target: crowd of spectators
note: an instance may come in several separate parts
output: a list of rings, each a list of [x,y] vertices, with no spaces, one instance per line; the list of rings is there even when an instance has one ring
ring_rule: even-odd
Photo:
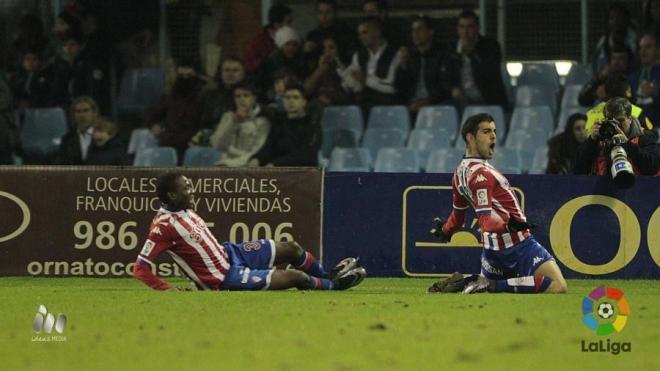
[[[218,166],[316,166],[322,135],[320,120],[322,108],[331,105],[358,104],[365,116],[375,105],[405,105],[414,118],[421,108],[431,105],[453,105],[460,111],[467,105],[499,105],[509,113],[510,106],[502,72],[502,53],[498,42],[479,33],[479,17],[471,10],[462,11],[456,20],[456,33],[452,39],[442,39],[436,34],[434,20],[424,15],[416,16],[404,26],[390,19],[386,0],[367,0],[363,2],[363,18],[353,27],[338,15],[336,0],[317,0],[318,26],[303,36],[292,25],[294,14],[286,5],[276,4],[268,11],[268,24],[256,33],[240,57],[224,54],[214,78],[204,78],[197,60],[176,59],[175,81],[168,93],[148,108],[141,117],[143,126],[150,129],[160,145],[176,148],[180,162],[189,146],[210,146],[222,151]],[[8,54],[9,66],[6,86],[0,85],[0,105],[7,101],[9,110],[59,106],[70,112],[70,131],[62,139],[60,150],[49,162],[55,164],[130,164],[132,160],[125,152],[126,142],[118,133],[117,124],[107,118],[110,101],[108,54],[95,14],[69,8],[57,16],[54,28],[48,34],[38,16],[25,15],[18,21],[17,35]],[[602,110],[607,99],[624,96],[643,113],[640,130],[652,129],[654,122],[660,122],[660,64],[660,52],[654,26],[657,1],[649,1],[648,27],[638,30],[631,21],[629,13],[623,5],[610,6],[607,30],[596,46],[592,66],[595,78],[584,86],[579,98],[580,104]],[[548,173],[572,173],[577,147],[591,136],[590,116],[572,115],[564,133],[550,139]],[[11,163],[11,123],[4,124],[0,120],[0,163]],[[622,79],[630,86],[622,93]]]

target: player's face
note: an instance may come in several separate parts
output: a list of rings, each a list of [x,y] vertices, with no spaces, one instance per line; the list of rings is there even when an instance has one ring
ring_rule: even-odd
[[[187,209],[193,207],[193,188],[192,183],[190,179],[184,176],[181,176],[176,181],[176,188],[174,194],[170,197],[171,201],[170,203],[173,208],[180,209]]]
[[[485,121],[480,123],[476,136],[472,142],[471,150],[472,154],[485,159],[491,159],[494,154],[497,136],[496,135],[496,126],[494,122],[487,122]]]

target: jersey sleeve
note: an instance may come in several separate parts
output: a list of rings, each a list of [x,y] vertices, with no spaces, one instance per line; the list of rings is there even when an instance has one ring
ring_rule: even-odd
[[[157,224],[152,224],[146,241],[137,258],[133,274],[135,278],[141,281],[146,285],[157,290],[166,290],[171,289],[170,285],[153,274],[151,268],[155,267],[154,261],[162,252],[167,250],[173,244],[169,232],[167,223],[159,223]]]
[[[475,213],[479,215],[487,213],[490,214],[492,207],[493,193],[495,189],[496,181],[492,173],[485,168],[481,168],[476,171],[470,176],[469,182],[469,187],[474,206]]]
[[[469,203],[467,199],[459,193],[457,187],[456,182],[456,178],[455,175],[452,179],[452,205],[454,209],[461,210],[465,210],[469,208]]]

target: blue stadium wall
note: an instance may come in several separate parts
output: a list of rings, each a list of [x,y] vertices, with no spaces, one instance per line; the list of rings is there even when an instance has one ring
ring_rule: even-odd
[[[451,174],[326,173],[324,186],[323,261],[328,266],[346,256],[359,256],[361,262],[372,276],[396,276],[431,277],[458,271],[475,273],[479,271],[481,248],[477,239],[478,233],[474,214],[468,213],[466,227],[454,236],[449,244],[439,244],[429,232],[433,216],[447,217],[451,210]],[[534,237],[554,255],[567,278],[660,278],[660,178],[638,178],[634,187],[627,190],[617,189],[608,178],[578,176],[510,175],[509,179],[529,219],[538,226],[533,230]]]

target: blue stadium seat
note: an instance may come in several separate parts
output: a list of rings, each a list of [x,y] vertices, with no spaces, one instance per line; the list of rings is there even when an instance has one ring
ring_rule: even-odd
[[[331,154],[327,170],[338,172],[342,171],[353,172],[369,172],[371,165],[371,157],[369,151],[364,148],[334,148]]]
[[[131,134],[127,151],[128,154],[133,155],[141,149],[154,147],[158,147],[158,140],[149,129],[145,128],[139,128],[133,130]]]
[[[519,151],[516,149],[512,149],[504,147],[496,148],[494,156],[490,162],[503,174],[521,174],[523,171],[523,165],[521,157]]]
[[[506,149],[514,149],[518,151],[520,155],[522,166],[522,171],[525,172],[531,168],[534,156],[538,148],[544,148],[547,146],[548,134],[543,128],[531,128],[524,130],[511,131],[506,140]]]
[[[510,132],[521,130],[526,130],[532,128],[541,128],[546,131],[548,137],[554,132],[554,120],[550,108],[546,106],[534,106],[530,107],[515,107],[511,120]]]
[[[123,115],[141,113],[146,108],[157,100],[166,93],[165,84],[165,75],[164,71],[158,68],[136,68],[134,69],[128,69],[124,74],[121,81],[117,104],[119,113]]]
[[[44,108],[30,109],[26,110],[20,132],[20,136],[23,152],[25,159],[28,163],[32,161],[41,162],[48,159],[48,157],[57,151],[61,142],[61,138],[66,134],[68,125],[67,122],[66,113],[60,108]]]
[[[416,129],[426,129],[445,128],[454,133],[451,139],[453,141],[460,127],[458,119],[458,114],[454,106],[424,106],[419,112],[416,119],[415,126]]]
[[[383,148],[379,150],[374,167],[374,172],[401,172],[416,173],[420,171],[420,165],[416,150],[404,148]]]
[[[461,151],[454,148],[445,148],[432,151],[428,159],[424,170],[428,173],[453,173],[464,155],[464,151]]]
[[[578,84],[583,85],[590,81],[592,79],[593,75],[592,69],[590,65],[574,64],[571,68],[565,82],[565,86]]]
[[[487,113],[494,117],[497,128],[497,136],[499,142],[504,142],[508,127],[502,107],[495,105],[469,105],[466,106],[462,116],[461,122],[464,123],[468,117],[481,113]],[[466,147],[460,135],[457,135],[456,144],[456,148],[463,149]]]
[[[548,158],[548,149],[546,145],[537,149],[534,155],[531,166],[529,170],[529,174],[545,174],[547,166]]]
[[[545,105],[549,106],[552,111],[553,117],[557,112],[556,96],[555,92],[544,86],[538,85],[519,85],[516,90],[515,103],[515,107],[527,107]]]
[[[337,147],[346,148],[353,148],[358,146],[358,139],[355,131],[348,129],[324,129],[323,132],[321,148],[321,155],[325,158],[329,157],[333,149]]]
[[[582,113],[586,115],[588,108],[580,106],[575,107],[567,107],[566,109],[562,109],[558,118],[556,132],[562,132],[566,126],[568,118],[575,113]]]
[[[523,63],[523,68],[521,74],[517,80],[517,86],[526,85],[540,85],[545,86],[551,89],[553,93],[556,93],[560,87],[559,77],[554,63]]]
[[[578,100],[579,95],[583,85],[567,85],[564,90],[560,106],[562,110],[572,107],[580,107]]]
[[[364,130],[364,122],[361,110],[358,106],[350,105],[352,106],[329,106],[324,108],[321,119],[321,125],[324,130],[341,129],[353,130],[357,134],[356,138],[360,138]]]
[[[363,136],[362,147],[368,149],[372,158],[376,158],[377,154],[380,149],[389,147],[394,148],[401,148],[405,147],[406,136],[402,131],[395,129],[371,128],[367,128]]]
[[[178,157],[175,149],[171,147],[155,147],[151,148],[146,148],[138,151],[133,164],[135,166],[145,166],[168,167],[175,167],[178,161]]]
[[[424,168],[432,150],[451,147],[452,140],[452,133],[450,133],[448,128],[443,126],[433,129],[415,128],[411,133],[406,147],[417,151],[420,163]]]
[[[405,106],[373,106],[369,113],[367,128],[397,129],[404,132],[407,135],[410,130],[410,116],[408,110]]]
[[[192,146],[185,151],[183,163],[184,166],[195,166],[199,167],[208,166],[214,166],[219,160],[221,156],[221,152],[214,148],[210,147]]]

